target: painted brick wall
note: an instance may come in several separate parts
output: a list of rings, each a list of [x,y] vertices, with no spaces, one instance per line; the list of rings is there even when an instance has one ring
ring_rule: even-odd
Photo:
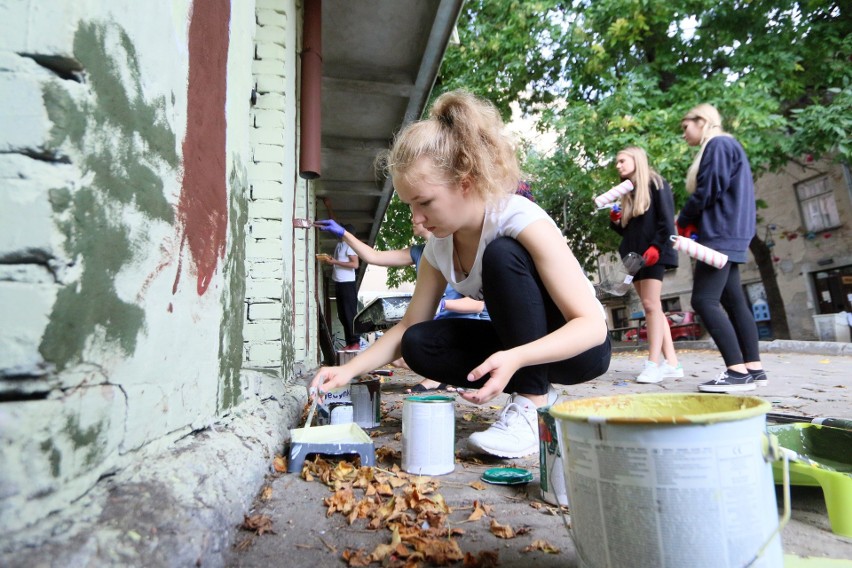
[[[250,192],[247,169],[254,157],[249,141],[255,25],[254,2],[206,0],[192,8],[192,0],[150,4],[124,0],[79,3],[60,0],[0,1],[0,281],[0,396],[0,530],[6,535],[23,530],[83,495],[105,474],[130,466],[143,452],[210,425],[242,400],[239,374],[246,336],[282,334],[276,325],[245,329],[246,249]],[[212,69],[202,69],[210,60],[198,61],[196,45],[221,53]],[[270,219],[268,198],[251,205]],[[281,298],[281,284],[275,292],[262,285],[257,292]],[[214,174],[209,186],[191,173]],[[258,272],[261,282],[277,272]],[[268,238],[269,226],[257,229]],[[206,193],[190,194],[200,186]]]
[[[252,72],[258,99],[252,110],[250,139],[253,159],[249,169],[251,200],[249,204],[249,238],[247,242],[247,318],[244,342],[246,367],[278,368],[287,380],[301,369],[314,366],[316,361],[316,331],[309,314],[317,313],[312,293],[315,283],[313,272],[314,229],[293,228],[292,218],[312,218],[313,212],[310,186],[298,176],[298,48],[300,44],[301,16],[295,2],[259,0],[257,4],[257,24]]]

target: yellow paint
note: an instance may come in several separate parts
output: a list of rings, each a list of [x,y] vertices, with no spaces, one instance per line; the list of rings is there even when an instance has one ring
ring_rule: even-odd
[[[771,404],[757,397],[741,397],[728,395],[702,394],[675,394],[650,394],[624,395],[564,401],[553,405],[550,410],[550,414],[558,419],[580,422],[599,422],[629,424],[705,424],[739,420],[767,413],[771,408]]]
[[[371,439],[367,433],[359,426],[355,423],[347,423],[343,424],[337,424],[294,429],[290,429],[291,439],[291,443],[332,444],[371,443]]]

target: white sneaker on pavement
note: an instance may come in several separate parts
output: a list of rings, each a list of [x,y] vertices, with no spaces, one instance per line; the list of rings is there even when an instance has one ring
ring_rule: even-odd
[[[662,361],[664,362],[660,365],[661,369],[661,374],[663,378],[680,378],[684,377],[684,372],[682,364],[678,363],[676,367],[671,365],[666,361]]]
[[[649,360],[646,360],[644,368],[640,374],[636,377],[636,382],[645,384],[658,383],[662,381],[664,377],[661,366]]]
[[[486,430],[472,434],[468,439],[468,446],[472,449],[499,457],[510,458],[519,458],[539,452],[539,432],[537,408],[528,398],[517,394],[512,394],[509,402],[503,409],[497,421]],[[553,404],[558,396],[556,390],[551,386],[548,391],[547,405]]]

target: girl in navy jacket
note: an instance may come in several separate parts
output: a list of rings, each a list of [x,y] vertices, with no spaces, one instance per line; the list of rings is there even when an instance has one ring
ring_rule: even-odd
[[[748,246],[756,231],[756,211],[753,179],[748,158],[739,142],[723,130],[721,116],[716,108],[708,104],[700,104],[688,112],[681,121],[684,139],[691,147],[700,145],[700,149],[687,174],[686,187],[691,196],[682,209],[677,220],[678,234],[695,237],[702,244],[729,256],[728,262],[721,270],[699,261],[694,264],[692,307],[699,314],[722,355],[726,366],[716,379],[698,386],[700,392],[735,392],[751,390],[768,382],[760,361],[757,328],[740,280],[739,265],[747,261]]]

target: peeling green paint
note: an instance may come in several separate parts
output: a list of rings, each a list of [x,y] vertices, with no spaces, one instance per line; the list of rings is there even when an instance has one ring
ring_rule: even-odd
[[[220,411],[239,404],[241,391],[240,384],[240,371],[243,359],[243,326],[245,319],[245,300],[246,286],[245,263],[246,256],[245,249],[246,236],[245,231],[248,221],[248,208],[247,199],[248,189],[247,178],[244,166],[238,162],[234,162],[231,167],[231,173],[229,181],[229,238],[230,246],[223,265],[226,291],[221,298],[223,313],[219,336]]]
[[[46,440],[41,443],[40,448],[47,455],[50,465],[50,470],[51,474],[54,478],[58,478],[60,475],[61,453],[50,440]]]
[[[72,443],[74,450],[85,449],[84,466],[88,467],[96,464],[102,455],[102,448],[100,442],[101,435],[105,430],[105,426],[103,420],[85,429],[81,428],[77,417],[69,416],[66,420],[64,431]]]
[[[41,355],[61,370],[80,358],[88,341],[96,334],[130,354],[135,350],[137,337],[144,327],[144,310],[119,298],[114,285],[115,278],[122,269],[133,261],[135,252],[151,248],[147,242],[133,243],[131,236],[133,228],[123,214],[128,208],[152,220],[174,224],[174,210],[165,197],[163,176],[175,178],[179,163],[175,135],[165,121],[166,98],[161,97],[151,102],[143,100],[138,57],[129,36],[116,25],[82,23],[75,34],[74,53],[83,66],[90,91],[84,96],[72,97],[63,83],[58,80],[46,86],[43,94],[45,106],[53,125],[49,144],[60,153],[70,155],[82,170],[86,184],[78,188],[62,188],[51,190],[50,197],[57,225],[66,238],[66,252],[82,269],[79,279],[60,290],[40,346]],[[109,38],[117,38],[120,49]]]
[[[294,310],[293,305],[293,284],[285,278],[283,287],[282,302],[281,332],[282,358],[281,372],[283,377],[292,377],[295,372],[295,353],[293,317]]]

